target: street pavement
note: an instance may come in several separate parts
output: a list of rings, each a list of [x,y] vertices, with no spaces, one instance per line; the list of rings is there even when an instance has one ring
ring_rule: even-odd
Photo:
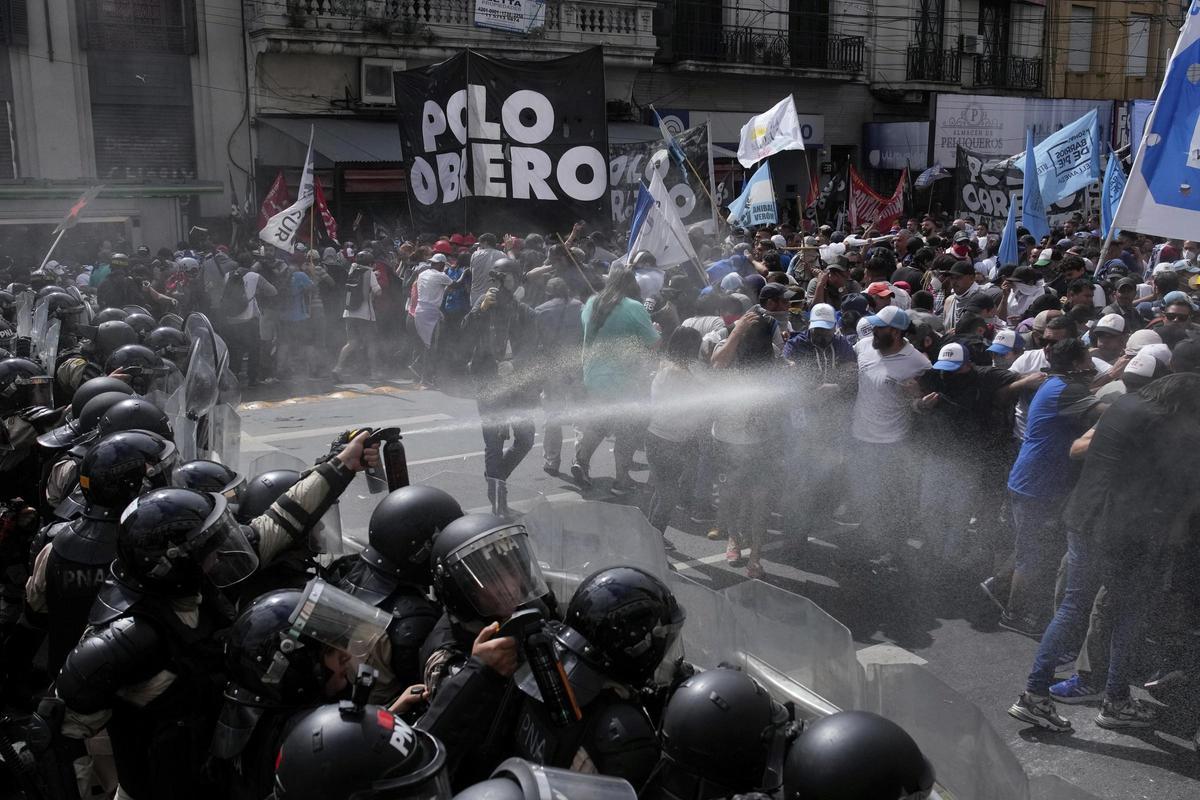
[[[1160,730],[1132,735],[1103,730],[1094,723],[1096,706],[1060,707],[1076,728],[1073,734],[1052,734],[1027,727],[1007,716],[1006,709],[1021,690],[1037,644],[1029,638],[996,627],[998,613],[977,588],[976,580],[947,565],[930,563],[914,548],[905,575],[876,573],[867,562],[846,552],[855,535],[854,528],[812,532],[807,541],[780,533],[780,517],[775,516],[763,553],[768,582],[811,599],[850,629],[862,662],[909,662],[923,664],[949,686],[978,705],[1031,775],[1058,774],[1102,799],[1193,800],[1200,796],[1200,759],[1189,743],[1197,720],[1166,715]],[[399,425],[403,429],[411,480],[443,487],[472,512],[490,509],[482,467],[482,444],[475,401],[463,386],[431,391],[401,379],[364,384],[278,383],[249,390],[242,407],[243,468],[258,456],[283,452],[309,463],[326,451],[339,432],[357,426]],[[723,542],[707,540],[704,526],[677,519],[666,535],[677,549],[671,556],[676,569],[717,590],[745,580],[744,570],[726,566]],[[569,500],[581,494],[566,475],[551,476],[542,471],[541,426],[534,448],[510,479],[510,505],[518,510],[539,494],[553,500]],[[382,495],[370,495],[361,477],[345,493],[341,507],[344,532],[363,542],[371,510]],[[594,487],[585,497],[646,507],[648,492],[618,500],[608,493],[613,467],[610,442],[592,460]],[[563,464],[570,464],[571,428],[565,432]],[[640,463],[634,479],[646,481],[645,464]]]

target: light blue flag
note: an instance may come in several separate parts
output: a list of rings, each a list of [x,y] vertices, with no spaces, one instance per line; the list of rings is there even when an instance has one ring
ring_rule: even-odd
[[[1017,264],[1019,256],[1018,240],[1016,220],[1016,196],[1010,193],[1007,219],[1003,230],[997,255],[997,264],[1001,267],[1012,264]]]
[[[1050,231],[1046,215],[1045,205],[1038,182],[1036,178],[1037,173],[1032,128],[1027,130],[1024,159],[1021,224],[1040,242]]]
[[[1041,195],[1044,202],[1051,204],[1084,188],[1101,177],[1099,147],[1099,124],[1097,110],[1093,109],[1080,118],[1050,135],[1034,149]],[[1016,166],[1023,171],[1026,167],[1020,158]]]
[[[1200,121],[1200,92],[1193,78],[1196,64],[1200,62],[1200,0],[1193,0],[1186,16],[1138,150],[1113,222],[1114,226],[1149,235],[1185,239],[1194,238],[1200,226]]]
[[[742,192],[729,206],[730,211],[728,221],[741,227],[746,228],[757,225],[778,223],[778,217],[773,184],[768,163],[764,162],[755,172],[746,184]]]
[[[1126,176],[1120,164],[1120,159],[1115,153],[1110,152],[1104,176],[1101,197],[1101,236],[1107,238],[1112,227],[1127,181]],[[1116,235],[1119,231],[1114,229],[1112,235]]]

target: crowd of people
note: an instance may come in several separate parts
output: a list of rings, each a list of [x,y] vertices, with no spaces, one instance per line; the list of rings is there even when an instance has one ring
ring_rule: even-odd
[[[1068,218],[1044,242],[1021,236],[1017,263],[999,263],[999,238],[974,220],[924,217],[885,231],[778,226],[691,237],[698,261],[668,267],[580,224],[567,237],[453,232],[287,253],[191,243],[158,254],[102,252],[93,266],[51,262],[35,272],[13,264],[0,309],[15,328],[20,298],[35,294],[64,324],[54,364],[16,358],[0,362],[0,394],[10,448],[0,453],[14,527],[29,535],[6,537],[5,699],[41,700],[62,785],[88,741],[98,769],[106,729],[124,797],[156,797],[187,774],[197,789],[236,786],[235,796],[306,796],[333,780],[344,751],[332,747],[320,778],[285,777],[287,767],[320,758],[301,740],[350,722],[359,736],[396,736],[442,758],[456,790],[486,778],[506,755],[625,778],[644,797],[694,797],[710,781],[725,795],[780,789],[763,776],[784,773],[785,797],[847,797],[786,788],[799,767],[764,764],[757,750],[738,760],[755,766],[735,779],[710,754],[741,751],[735,737],[688,749],[686,732],[667,735],[673,704],[722,680],[736,697],[766,696],[743,676],[677,670],[668,690],[650,681],[685,616],[661,581],[630,566],[587,578],[561,612],[507,506],[505,484],[543,429],[543,469],[599,493],[591,459],[611,437],[616,471],[604,490],[631,503],[644,489],[648,519],[659,532],[687,520],[699,525],[750,578],[767,578],[762,549],[776,513],[787,536],[843,530],[839,543],[888,581],[936,558],[977,579],[1007,628],[1040,640],[1027,682],[1008,714],[1046,730],[1070,730],[1055,703],[1098,703],[1097,724],[1115,730],[1153,727],[1156,707],[1130,695],[1134,684],[1186,702],[1197,673],[1194,510],[1187,485],[1200,433],[1200,244],[1120,233],[1102,253],[1096,219]],[[394,377],[408,371],[422,386],[468,386],[478,400],[493,515],[463,515],[452,498],[417,486],[391,495],[375,510],[366,552],[331,566],[308,546],[335,497],[376,455],[361,438],[302,475],[256,477],[248,483],[217,463],[178,465],[161,386],[187,371],[188,335],[182,320],[205,312],[229,345],[229,371],[247,385],[290,377]],[[542,674],[522,679],[516,665],[545,640],[546,623],[555,653],[572,653],[593,672],[564,704]],[[798,754],[810,742],[764,705],[770,735],[745,736],[772,751],[776,733]],[[929,790],[931,767],[909,749],[902,795]],[[44,637],[51,655],[39,680],[27,667]],[[517,609],[537,612],[527,628],[506,626]],[[352,692],[340,710],[297,714]],[[650,467],[646,486],[633,479],[639,450]],[[600,741],[611,719],[632,739]],[[379,670],[356,683],[354,667],[365,661]],[[851,728],[885,723],[837,715]],[[12,330],[8,350],[31,354]],[[746,732],[714,716],[712,729]],[[363,716],[366,700],[391,707]],[[368,717],[389,730],[368,733]]]

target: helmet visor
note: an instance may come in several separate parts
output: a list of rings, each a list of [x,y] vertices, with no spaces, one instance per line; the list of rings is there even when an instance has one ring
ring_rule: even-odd
[[[258,567],[258,556],[224,498],[217,494],[209,494],[217,500],[217,506],[206,520],[201,534],[187,544],[189,551],[210,581],[219,588],[229,587],[249,577]]]
[[[17,383],[25,394],[21,401],[24,406],[33,407],[53,407],[53,378],[46,376],[34,376],[18,379]]]
[[[385,632],[392,618],[390,614],[366,603],[318,578],[314,578],[307,585],[302,599],[290,618],[292,637],[304,635],[360,658],[366,656]]]
[[[509,617],[518,607],[549,593],[526,530],[523,525],[512,525],[494,530],[472,541],[450,554],[446,561],[447,572],[481,618],[501,619]]]

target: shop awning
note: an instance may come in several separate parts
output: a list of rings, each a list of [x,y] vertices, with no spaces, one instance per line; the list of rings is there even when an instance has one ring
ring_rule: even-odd
[[[314,159],[318,168],[326,168],[338,163],[356,163],[401,162],[401,152],[398,127],[396,121],[349,119],[338,118],[260,117],[259,160],[269,164],[291,164],[302,165],[311,130],[313,138]]]

